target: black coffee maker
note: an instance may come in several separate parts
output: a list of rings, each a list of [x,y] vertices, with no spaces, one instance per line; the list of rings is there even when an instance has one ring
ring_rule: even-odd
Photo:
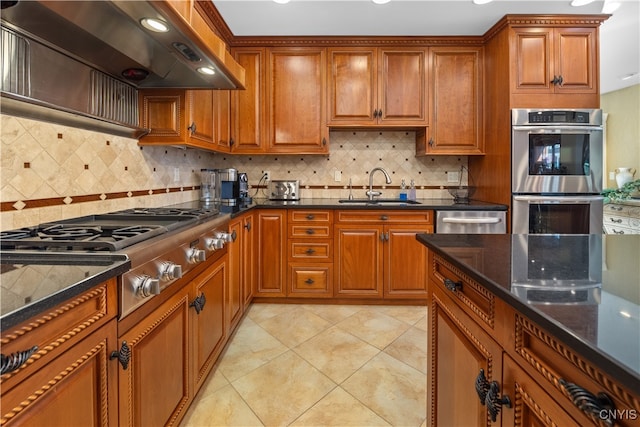
[[[234,206],[239,203],[240,195],[238,177],[238,173],[236,169],[231,168],[227,169],[215,169],[216,179],[216,195],[215,199],[216,203],[220,203],[221,205]]]

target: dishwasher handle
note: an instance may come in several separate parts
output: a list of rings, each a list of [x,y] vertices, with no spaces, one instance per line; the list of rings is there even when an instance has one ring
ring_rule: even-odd
[[[451,217],[453,218],[442,218],[442,222],[446,223],[459,224],[496,224],[502,222],[501,218],[492,217],[486,218],[470,218],[472,217],[464,218],[457,218]]]

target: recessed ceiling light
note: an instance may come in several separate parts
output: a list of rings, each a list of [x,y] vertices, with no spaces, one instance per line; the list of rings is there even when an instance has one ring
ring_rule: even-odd
[[[143,27],[151,31],[158,32],[168,32],[169,28],[167,24],[163,21],[158,19],[150,18],[144,18],[139,21]]]
[[[378,4],[385,4],[391,1],[389,0],[372,0],[373,3]]]
[[[275,2],[279,4],[285,4],[289,2],[291,0],[272,0]]]
[[[591,3],[595,0],[574,0],[571,2],[571,6],[578,7],[586,5]]]
[[[209,67],[201,67],[196,70],[199,72],[199,73],[207,75],[213,75],[215,74],[215,70],[213,68]]]
[[[481,5],[486,4],[491,2],[493,0],[473,0],[473,3],[479,5]]]

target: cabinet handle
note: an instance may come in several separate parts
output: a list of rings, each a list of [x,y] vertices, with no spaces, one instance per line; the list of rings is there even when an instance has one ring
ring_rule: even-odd
[[[449,290],[453,292],[457,291],[458,290],[462,290],[463,285],[462,281],[455,282],[451,279],[445,278],[444,283],[445,287]]]
[[[611,206],[610,209],[612,210],[621,211],[624,209],[620,206]]]
[[[616,234],[625,234],[625,231],[623,230],[617,231],[616,229],[612,229],[613,233]]]
[[[379,110],[375,109],[373,115],[374,118],[378,118],[378,111]]]
[[[622,223],[622,221],[623,220],[619,219],[610,218],[611,222],[618,223]]]
[[[378,118],[382,118],[383,113],[382,109],[379,109],[378,112]]]
[[[307,220],[314,220],[315,216],[312,214],[308,214],[306,217]]]
[[[557,85],[559,86],[563,86],[563,78],[560,74],[560,76],[558,76],[558,80]]]
[[[25,364],[30,357],[38,350],[38,346],[34,346],[30,348],[30,349],[13,353],[7,356],[3,354],[0,354],[0,375],[12,372],[18,369]]]
[[[323,137],[322,140],[322,145],[325,146],[327,145],[326,137]]]
[[[600,392],[596,396],[585,389],[573,383],[568,382],[560,377],[559,382],[562,387],[563,393],[572,400],[573,404],[584,413],[598,425],[602,422],[606,425],[613,426],[616,421],[610,416],[615,413],[615,405],[611,398],[604,392]]]
[[[557,83],[557,76],[554,75],[553,81],[552,79],[550,82],[551,83],[554,85],[558,84]]]
[[[308,255],[311,255],[315,253],[316,252],[313,248],[309,248],[304,252]]]
[[[230,138],[229,142],[229,146],[232,147],[234,146],[235,142],[233,138]]]
[[[110,356],[110,360],[114,360],[112,359],[117,358],[124,371],[128,369],[128,365],[131,357],[131,349],[128,345],[126,341],[122,341],[121,348],[117,351],[113,351]]]
[[[315,234],[315,230],[310,228],[306,230],[306,234],[311,235]]]
[[[306,281],[305,279],[305,283],[309,285],[313,284],[314,282],[314,280],[310,278],[309,277]]]
[[[235,230],[234,229],[231,233],[231,241],[234,242],[235,242],[237,238],[237,234]]]
[[[503,404],[508,408],[511,408],[512,406],[511,402],[508,396],[504,395],[500,398],[499,396],[500,392],[498,383],[496,381],[492,381],[489,385],[485,400],[485,405],[487,406],[487,410],[490,416],[492,422],[495,422],[500,411]]]
[[[388,220],[388,216],[386,215],[381,215],[380,218],[380,220],[384,221]]]
[[[196,314],[199,314],[203,309],[206,303],[206,298],[204,293],[201,294],[195,298],[193,302],[189,304],[189,307],[194,307],[195,311],[196,309]]]
[[[435,142],[434,143],[433,137],[430,137],[429,142],[428,140],[428,145],[431,147],[433,147]]]
[[[196,127],[197,129],[195,122],[192,122],[190,126],[189,125],[187,129],[192,133],[192,134],[196,132]]]
[[[475,381],[475,389],[480,401],[483,406],[485,405],[486,396],[489,389],[489,384],[486,378],[484,373],[484,369],[480,369],[480,371]]]
[[[252,230],[251,229],[251,224],[252,223],[248,222],[244,225],[244,228],[248,231]]]

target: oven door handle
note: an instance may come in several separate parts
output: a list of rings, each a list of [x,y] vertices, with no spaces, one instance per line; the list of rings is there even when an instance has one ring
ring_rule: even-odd
[[[573,133],[583,133],[586,131],[604,131],[602,126],[565,126],[551,125],[549,126],[539,125],[521,126],[512,126],[512,130],[519,131],[528,131],[536,133],[556,133],[559,131],[567,131]]]
[[[603,196],[545,196],[523,195],[517,195],[513,197],[515,201],[522,201],[530,203],[588,203],[601,200],[605,199]]]
[[[502,222],[501,218],[483,218],[444,218],[441,220],[445,223],[466,224],[496,224]]]

